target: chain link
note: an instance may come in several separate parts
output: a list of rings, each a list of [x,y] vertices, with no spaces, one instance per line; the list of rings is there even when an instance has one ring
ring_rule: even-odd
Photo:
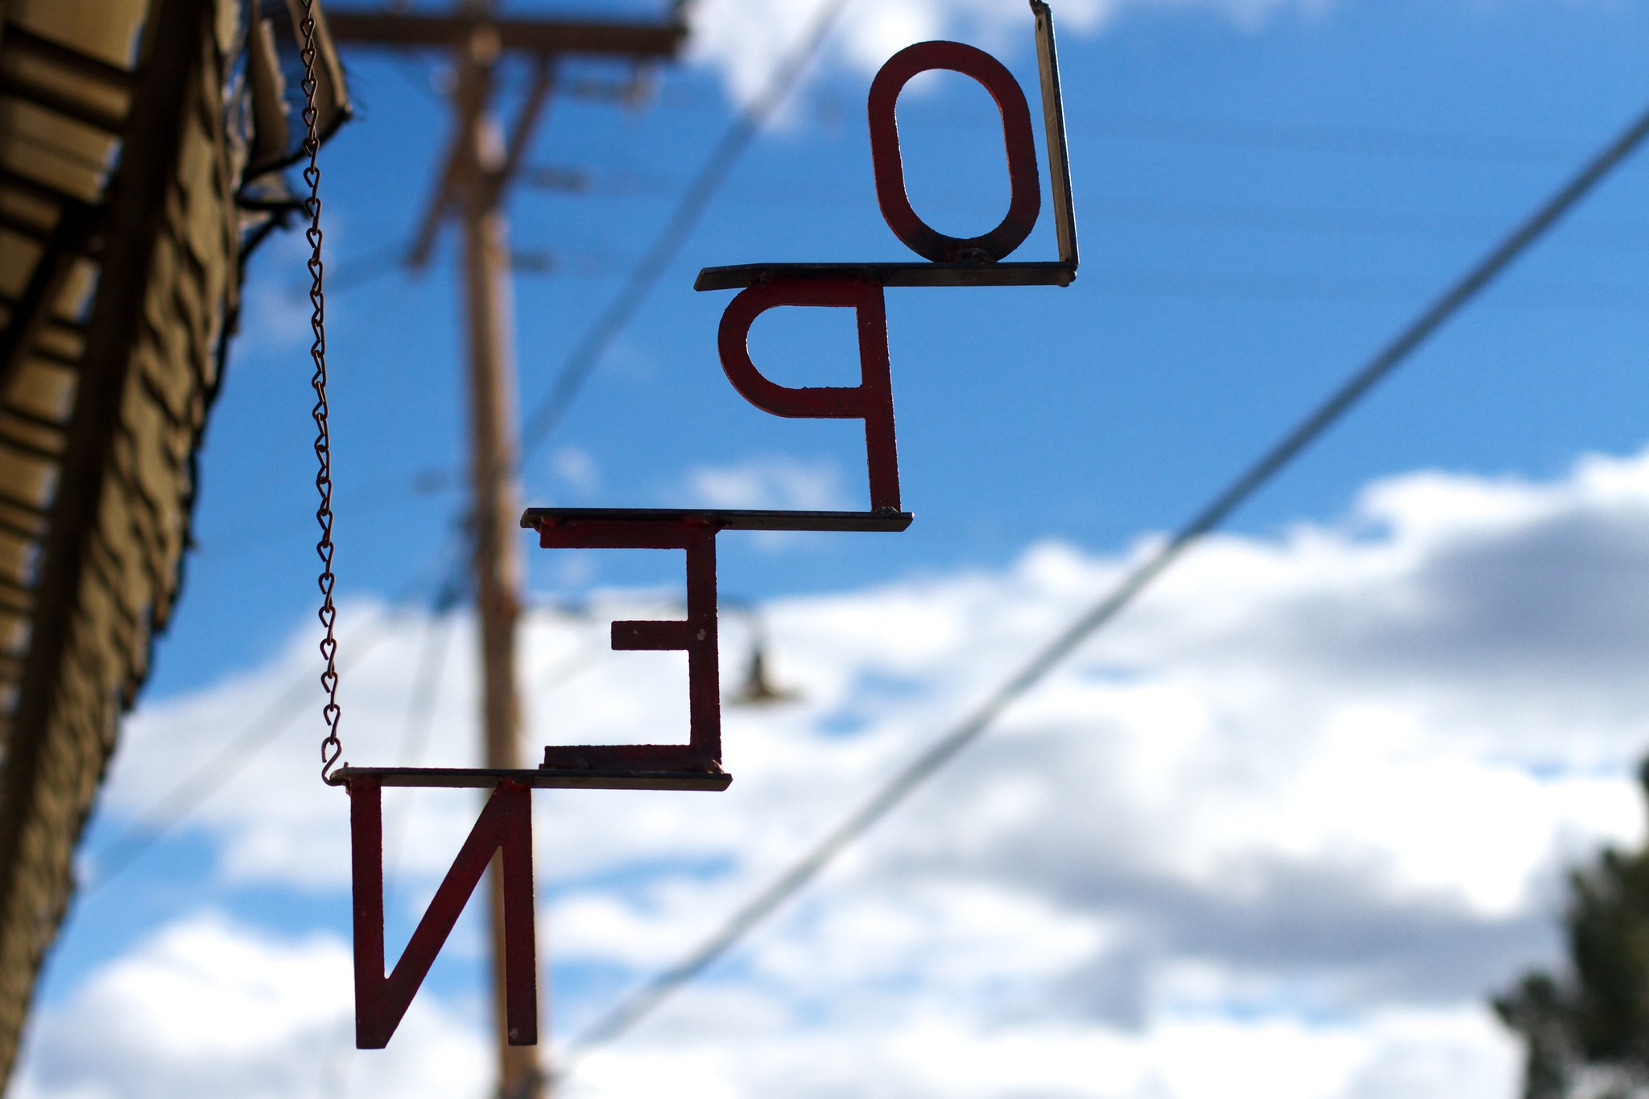
[[[313,446],[318,462],[316,481],[320,502],[316,514],[321,533],[316,546],[321,565],[318,583],[322,598],[318,615],[325,632],[319,648],[326,665],[320,680],[327,697],[323,712],[327,732],[321,750],[323,782],[338,784],[331,774],[343,751],[338,732],[341,711],[337,701],[338,674],[336,665],[337,643],[335,635],[336,607],[334,602],[332,481],[327,380],[322,251],[318,118],[316,25],[313,0],[302,0],[303,14],[300,24],[301,52],[304,73],[301,86],[306,100],[301,114],[306,127],[304,151],[309,159],[302,175],[310,191],[304,205],[310,219],[306,234],[311,251],[307,266],[311,276],[313,387],[317,400],[311,412],[318,432]]]

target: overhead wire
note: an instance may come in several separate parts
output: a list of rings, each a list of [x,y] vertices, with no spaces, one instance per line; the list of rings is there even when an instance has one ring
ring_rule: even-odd
[[[330,289],[336,292],[346,292],[371,282],[402,267],[406,248],[404,242],[380,247],[356,256],[346,258],[336,265],[341,269],[332,276]]]
[[[98,874],[77,891],[83,897],[100,890],[139,860],[254,760],[258,753],[309,712],[314,679],[306,670],[205,762],[133,815],[135,822],[94,865]],[[465,557],[450,545],[439,561],[442,567],[431,603],[427,631],[408,704],[397,760],[415,760],[425,751],[439,689],[450,654],[451,630],[444,618],[461,599],[466,570]],[[386,615],[357,627],[344,638],[351,643],[339,670],[344,673],[362,662],[394,633],[388,628],[391,616]],[[552,669],[542,689],[554,690],[605,663],[613,653],[580,651],[574,658]],[[392,865],[400,831],[397,824],[386,826],[386,865]],[[425,586],[422,577],[391,599],[392,604],[403,602],[414,589]]]
[[[1570,139],[1547,139],[1467,132],[1445,132],[1387,127],[1298,122],[1278,123],[1267,120],[1130,114],[1076,109],[1067,113],[1067,124],[1081,124],[1087,133],[1103,138],[1334,154],[1348,153],[1402,158],[1530,164],[1570,163],[1578,149]],[[922,113],[924,123],[968,129],[989,126],[982,116],[928,107]]]
[[[78,888],[82,898],[102,889],[138,861],[213,794],[251,762],[261,750],[292,725],[310,713],[314,695],[314,677],[306,668],[286,689],[201,764],[137,814],[126,834],[115,841],[109,853],[95,860],[96,876]],[[350,643],[338,663],[338,672],[350,672],[392,634],[382,621],[375,621],[345,636]]]
[[[1567,137],[1538,137],[1464,131],[1444,131],[1398,127],[1210,116],[1145,114],[1085,109],[1079,104],[1067,103],[1066,123],[1090,138],[1398,158],[1517,164],[1560,164],[1572,162],[1579,146]],[[938,106],[931,101],[901,109],[901,115],[920,125],[986,131],[997,125],[993,116],[959,108]],[[693,113],[719,110],[716,100],[693,89],[673,88],[661,95],[660,106]],[[821,115],[832,122],[846,114],[837,103],[826,100]]]
[[[214,754],[135,814],[126,832],[112,844],[110,852],[95,862],[96,876],[77,889],[81,898],[98,891],[129,869],[250,763],[285,730],[309,713],[313,699],[314,676],[306,669]],[[344,639],[351,642],[340,661],[339,672],[346,672],[359,664],[393,634],[387,627],[390,615],[384,614],[353,629]],[[453,552],[450,545],[441,556],[435,605],[439,608],[455,600],[454,585],[462,579],[462,554]],[[418,577],[390,602],[397,605],[425,583]]]
[[[1396,240],[1476,242],[1502,223],[1477,214],[1463,218],[1433,212],[1296,206],[1223,200],[1214,202],[1166,199],[1159,195],[1084,192],[1085,224],[1154,226],[1237,232]],[[765,206],[861,207],[866,195],[839,182],[814,177],[786,176],[743,180],[741,186],[725,192],[725,202]],[[1569,226],[1562,244],[1567,248],[1640,252],[1649,249],[1649,222],[1616,221]],[[950,204],[973,200],[970,188],[960,186],[924,188],[924,199]]]
[[[731,914],[714,933],[676,963],[629,993],[577,1037],[560,1060],[563,1076],[589,1051],[617,1040],[683,986],[702,974],[772,913],[816,878],[831,862],[988,730],[1005,710],[1034,687],[1082,643],[1112,620],[1202,537],[1210,533],[1378,385],[1630,155],[1649,134],[1648,109],[1468,271],[1461,276],[1328,397],[1204,505],[1157,550],[1133,568],[1106,595],[1066,627],[950,730],[941,735],[781,873]]]
[[[1343,306],[1358,306],[1412,302],[1416,285],[1412,279],[1373,276],[1361,277],[1327,274],[1228,271],[1178,272],[1143,269],[1088,272],[1088,280],[1113,297],[1215,301],[1291,302]],[[1649,285],[1565,282],[1561,283],[1527,283],[1506,291],[1494,305],[1519,309],[1584,310],[1641,312],[1649,308]]]

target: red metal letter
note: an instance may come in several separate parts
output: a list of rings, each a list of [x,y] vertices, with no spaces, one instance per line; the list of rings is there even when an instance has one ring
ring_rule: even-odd
[[[385,977],[381,785],[375,778],[350,780],[357,1048],[385,1048],[496,850],[501,849],[506,957],[506,1023],[510,1045],[532,1045],[537,1043],[537,1008],[534,891],[532,870],[530,792],[526,786],[503,781],[495,789],[391,973]]]
[[[719,327],[718,348],[725,373],[742,396],[761,409],[780,416],[800,418],[862,418],[865,422],[871,510],[900,510],[895,430],[883,292],[880,283],[858,279],[780,279],[746,288],[729,303]],[[753,365],[748,348],[748,334],[757,315],[776,306],[853,307],[856,312],[862,384],[851,387],[785,387],[772,382]]]
[[[553,745],[545,747],[545,768],[600,769],[610,768],[720,771],[720,694],[717,627],[716,530],[701,519],[676,520],[628,519],[563,519],[540,526],[541,544],[547,548],[626,548],[686,550],[686,620],[614,621],[610,630],[613,650],[686,650],[688,657],[690,731],[688,744],[590,745]]]
[[[1030,115],[1024,93],[1009,71],[991,55],[963,43],[932,41],[913,45],[892,56],[877,74],[869,90],[868,109],[873,169],[879,203],[887,223],[899,239],[919,255],[937,262],[966,262],[980,257],[994,262],[1008,255],[1026,239],[1038,218],[1041,196]],[[935,231],[914,212],[907,195],[895,113],[896,100],[906,83],[919,72],[940,68],[970,76],[984,86],[996,102],[1002,119],[1011,190],[1009,210],[1000,224],[990,232],[974,238],[956,238]]]

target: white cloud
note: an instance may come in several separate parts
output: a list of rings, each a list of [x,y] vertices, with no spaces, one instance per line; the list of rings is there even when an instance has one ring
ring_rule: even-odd
[[[825,1034],[792,1034],[724,1047],[659,1043],[627,1055],[603,1054],[590,1058],[563,1092],[570,1099],[603,1099],[661,1091],[694,1096],[782,1095],[816,1099],[847,1094],[877,1099],[989,1099],[1006,1096],[1070,1099],[1123,1096],[1145,1099],[1220,1099],[1237,1094],[1276,1099],[1442,1099],[1513,1094],[1513,1050],[1484,1010],[1447,1012],[1388,1012],[1355,1025],[1312,1025],[1280,1017],[1242,1022],[1209,1018],[1175,1019],[1136,1033],[1072,1024],[1022,1023],[973,1028],[938,1014],[893,1031],[873,1025]]]
[[[1420,473],[1371,486],[1344,524],[1211,539],[800,900],[619,1048],[589,1060],[569,1096],[625,1095],[670,1079],[695,1095],[1085,1096],[1357,1099],[1507,1093],[1518,1057],[1482,1006],[1485,993],[1554,951],[1559,868],[1602,839],[1641,840],[1643,811],[1630,773],[1649,739],[1649,457],[1588,459],[1549,484]],[[1113,582],[1130,562],[1044,544],[1007,568],[776,602],[764,608],[776,678],[804,695],[795,706],[726,710],[725,759],[736,780],[727,794],[557,792],[538,797],[544,937],[560,961],[631,981],[677,956]],[[607,620],[673,614],[645,596],[609,595],[591,618],[535,614],[526,636],[527,758],[545,741],[683,739],[686,686],[677,655],[607,652]],[[345,798],[315,781],[318,721],[284,734],[197,816],[230,878],[332,893],[346,888]],[[128,729],[105,807],[126,816],[170,786],[178,758],[204,758],[297,676],[314,676],[313,638],[303,637],[263,673],[144,709]],[[402,762],[402,724],[422,641],[417,617],[354,606],[347,654],[380,640],[344,678],[346,756],[358,763]],[[415,914],[475,817],[472,794],[399,794],[388,811],[404,823],[402,914]],[[475,704],[468,626],[461,621],[435,705],[429,762],[472,759]],[[740,671],[743,626],[729,617],[723,652],[729,686]],[[575,1030],[601,1007],[593,994],[557,1000]]]
[[[562,446],[553,456],[550,463],[552,473],[567,487],[580,494],[587,495],[595,491],[600,485],[600,470],[592,456],[583,449],[573,446]]]
[[[803,461],[776,455],[727,466],[698,467],[688,471],[688,494],[699,505],[716,508],[755,509],[836,510],[847,509],[839,469],[830,461]]]
[[[864,73],[872,73],[896,51],[915,42],[938,38],[956,38],[999,52],[1019,44],[1028,55],[1033,24],[1024,0],[851,0],[835,31],[830,59]],[[734,98],[747,101],[763,90],[773,69],[803,38],[827,0],[700,0],[691,7],[693,56],[721,70]],[[1327,0],[1055,0],[1052,6],[1061,31],[1091,34],[1129,9],[1206,10],[1250,29],[1278,12],[1293,9],[1310,12],[1325,6]]]
[[[834,462],[823,460],[804,461],[784,456],[769,456],[725,466],[696,467],[687,472],[686,497],[699,505],[713,508],[803,510],[850,510],[854,506],[843,488],[841,471]],[[801,532],[761,531],[749,536],[754,545],[770,552],[805,545],[818,536]]]
[[[287,942],[251,932],[215,915],[200,915],[166,927],[128,955],[92,974],[66,1005],[41,1012],[31,1027],[16,1093],[22,1099],[198,1099],[230,1095],[251,1099],[278,1099],[335,1093],[344,1085],[359,1099],[467,1094],[487,1063],[486,1045],[475,1028],[463,1025],[429,996],[415,1001],[388,1052],[362,1056],[353,1051],[350,951],[344,943],[325,935]]]

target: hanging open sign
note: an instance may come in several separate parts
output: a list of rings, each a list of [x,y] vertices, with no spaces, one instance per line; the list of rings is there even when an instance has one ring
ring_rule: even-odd
[[[952,42],[925,42],[900,51],[875,76],[868,96],[872,162],[880,210],[894,234],[923,259],[919,262],[757,264],[702,269],[694,284],[698,290],[740,289],[723,314],[717,341],[722,366],[733,387],[757,408],[782,417],[862,420],[864,424],[869,505],[866,511],[532,508],[520,520],[548,548],[673,550],[685,553],[686,613],[682,619],[617,621],[610,630],[613,650],[683,650],[688,662],[689,725],[684,738],[618,745],[550,745],[536,770],[340,766],[333,775],[349,787],[352,809],[357,1027],[357,1046],[378,1049],[388,1041],[490,860],[500,852],[507,961],[506,1020],[512,1044],[536,1043],[536,961],[534,956],[530,788],[725,790],[732,778],[722,768],[715,538],[724,530],[903,531],[913,520],[901,503],[884,288],[890,286],[1068,285],[1076,275],[1077,251],[1051,14],[1043,0],[1030,0],[1036,19],[1042,105],[1059,260],[1005,261],[1029,236],[1039,216],[1042,197],[1029,107],[1020,85],[999,61],[974,47]],[[959,72],[981,83],[995,100],[1001,117],[1010,186],[1009,206],[998,226],[973,238],[956,238],[935,231],[915,212],[906,193],[895,109],[901,91],[916,74],[937,69]],[[385,975],[381,790],[385,786],[491,787],[492,794],[397,964]],[[859,382],[851,386],[790,387],[773,382],[750,357],[748,332],[761,313],[781,307],[853,309],[858,337]]]

